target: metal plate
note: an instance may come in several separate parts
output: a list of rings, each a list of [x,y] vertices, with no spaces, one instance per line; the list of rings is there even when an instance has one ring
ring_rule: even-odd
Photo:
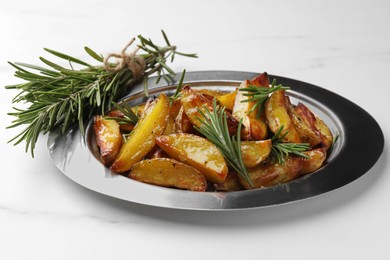
[[[65,135],[55,132],[49,135],[48,146],[52,160],[59,169],[70,179],[83,186],[97,192],[120,199],[142,204],[168,208],[202,210],[227,210],[257,208],[276,205],[305,199],[325,193],[343,186],[355,180],[365,174],[376,162],[383,150],[384,142],[383,134],[377,122],[364,110],[350,101],[338,95],[320,87],[292,79],[270,75],[271,82],[275,77],[277,83],[291,87],[288,93],[293,104],[302,102],[327,123],[333,133],[339,137],[333,148],[325,165],[317,171],[288,183],[268,188],[233,192],[194,192],[161,187],[142,183],[113,173],[101,164],[98,158],[98,152],[90,122],[87,128],[86,136],[82,137],[78,130],[74,130]],[[226,91],[233,91],[244,79],[250,79],[260,73],[226,71],[186,72],[184,83],[195,88],[205,88]],[[165,93],[172,94],[177,86],[167,85],[162,82],[155,84],[152,77],[149,81],[150,94]],[[126,98],[131,104],[138,104],[146,100],[143,94],[143,88],[140,83],[134,87]],[[175,79],[177,82],[181,75],[178,74]]]

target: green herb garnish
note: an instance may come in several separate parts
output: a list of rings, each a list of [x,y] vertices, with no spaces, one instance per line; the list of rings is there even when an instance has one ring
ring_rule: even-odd
[[[270,94],[276,91],[281,90],[287,90],[290,88],[280,84],[276,86],[276,80],[275,78],[272,82],[271,87],[262,87],[250,85],[247,86],[249,87],[239,89],[239,91],[245,92],[247,92],[242,95],[249,97],[250,98],[240,101],[243,102],[250,102],[254,101],[255,105],[248,111],[248,114],[253,112],[254,110],[258,108],[257,112],[256,117],[259,118],[264,110],[265,104]]]
[[[139,118],[135,112],[134,112],[129,104],[125,102],[123,102],[119,104],[113,101],[112,103],[114,107],[118,110],[123,113],[124,117],[122,119],[121,117],[117,117],[105,116],[106,119],[110,119],[115,120],[120,124],[129,124],[136,125],[137,121],[138,123]]]
[[[197,109],[201,116],[197,118],[201,122],[201,126],[199,127],[194,126],[194,128],[206,137],[210,141],[215,144],[229,164],[240,176],[244,178],[247,183],[251,186],[253,186],[253,183],[248,174],[246,167],[243,162],[242,158],[241,149],[241,132],[242,120],[239,121],[236,137],[229,135],[228,125],[227,122],[227,118],[224,107],[222,108],[216,105],[216,100],[214,97],[213,104],[213,110],[211,111],[205,106],[203,106],[205,111],[204,113],[200,108]]]
[[[183,82],[185,76],[186,70],[184,69],[183,71],[180,79],[175,92],[173,96],[168,97],[169,99],[170,104],[171,106],[173,102],[180,97],[181,97],[181,90]]]
[[[286,131],[282,136],[281,133],[284,127],[284,125],[282,125],[271,139],[272,143],[271,154],[271,158],[279,163],[284,163],[285,158],[292,154],[300,157],[309,158],[306,154],[302,153],[303,152],[309,150],[310,150],[310,145],[307,143],[286,143],[282,142],[283,138],[287,135],[288,131]]]

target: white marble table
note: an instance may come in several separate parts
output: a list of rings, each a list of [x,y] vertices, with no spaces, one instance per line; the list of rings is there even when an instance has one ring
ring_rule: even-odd
[[[388,146],[377,163],[366,175],[347,186],[319,197],[296,203],[263,209],[233,212],[197,212],[162,209],[120,201],[87,190],[63,176],[51,162],[46,146],[46,136],[39,139],[34,160],[24,152],[24,145],[14,146],[5,143],[16,133],[5,128],[13,120],[5,114],[11,110],[11,100],[15,92],[0,88],[0,119],[0,160],[2,168],[0,186],[0,259],[135,259],[203,259],[207,258],[244,259],[350,259],[385,259],[388,255],[388,234],[390,230],[390,175]],[[390,53],[390,2],[386,1],[210,1],[187,3],[183,1],[42,1],[2,1],[0,9],[0,81],[2,86],[19,82],[13,75],[13,70],[5,61],[20,61],[38,64],[38,57],[44,55],[43,47],[48,47],[84,58],[83,46],[87,45],[103,54],[119,50],[131,37],[140,33],[162,43],[159,29],[164,29],[170,38],[184,52],[197,52],[200,59],[192,60],[179,57],[172,66],[175,71],[216,70],[265,71],[319,85],[345,97],[361,106],[377,119],[388,140],[390,129],[389,111]]]

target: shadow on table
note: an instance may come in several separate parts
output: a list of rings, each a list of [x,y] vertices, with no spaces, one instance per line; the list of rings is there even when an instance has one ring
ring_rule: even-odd
[[[325,194],[309,199],[288,204],[265,208],[247,210],[229,211],[204,211],[182,210],[171,209],[147,206],[120,200],[96,193],[83,188],[84,192],[93,200],[98,199],[102,203],[107,204],[108,209],[117,210],[129,214],[129,218],[134,215],[138,216],[142,219],[154,220],[161,222],[203,227],[224,228],[232,229],[237,228],[270,227],[289,223],[298,222],[326,214],[330,214],[335,211],[342,208],[347,207],[354,203],[358,203],[362,196],[374,189],[384,173],[387,163],[386,159],[387,155],[386,147],[381,157],[373,168],[359,179],[341,188]]]

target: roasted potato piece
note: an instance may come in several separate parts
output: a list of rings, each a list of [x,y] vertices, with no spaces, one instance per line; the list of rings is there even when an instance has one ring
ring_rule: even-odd
[[[283,130],[281,133],[283,136],[287,131],[287,135],[284,137],[283,141],[293,143],[301,143],[301,140],[297,132],[287,111],[286,100],[285,95],[285,91],[281,90],[273,92],[265,104],[265,112],[269,127],[272,132],[275,133],[278,131],[281,126],[283,126]]]
[[[212,99],[209,98],[192,90],[189,86],[185,86],[182,90],[182,97],[181,101],[185,112],[188,118],[193,126],[200,127],[202,123],[197,119],[202,117],[198,110],[199,108],[202,112],[206,112],[204,106],[209,109],[207,110],[213,111]],[[234,135],[237,133],[238,121],[233,118],[231,114],[226,111],[229,134]]]
[[[301,171],[302,167],[302,159],[297,157],[290,156],[285,159],[284,163],[270,162],[264,163],[254,168],[248,169],[248,174],[254,185],[252,188],[240,175],[239,177],[240,181],[245,189],[258,188],[267,187],[275,185],[279,183],[284,183],[294,179],[298,176]]]
[[[126,141],[122,147],[118,156],[111,167],[112,172],[121,173],[128,171],[136,163],[152,150],[155,145],[155,137],[161,135],[166,127],[169,115],[169,102],[167,97],[162,93],[160,96],[148,105],[135,127],[128,137]]]
[[[322,146],[328,149],[332,146],[333,141],[333,137],[332,133],[328,127],[320,118],[315,115],[315,120],[314,125],[316,129],[320,132],[321,138],[321,142]]]
[[[100,152],[101,158],[104,164],[108,166],[114,161],[120,150],[122,143],[123,139],[120,130],[119,124],[115,120],[111,120],[105,119],[101,116],[94,116],[94,124],[93,126],[96,137],[96,141],[99,148],[100,148]]]
[[[268,140],[254,141],[242,141],[241,144],[241,151],[244,164],[247,167],[254,167],[258,165],[264,160],[268,157],[271,151],[272,143],[270,139],[266,139]]]
[[[315,129],[314,124],[313,118],[315,121],[314,115],[308,110],[303,110],[298,107],[294,107],[290,102],[289,98],[286,96],[286,104],[288,113],[292,121],[292,123],[296,131],[300,138],[303,143],[309,143],[310,147],[313,148],[317,146],[321,141],[321,137],[319,132]]]
[[[178,133],[192,133],[195,131],[187,115],[184,111],[184,107],[182,105],[175,119],[175,131]]]
[[[175,133],[175,123],[173,119],[172,120],[171,116],[168,116],[167,123],[167,124],[162,134],[165,135],[167,135]]]
[[[234,106],[235,100],[237,94],[237,90],[220,96],[216,98],[221,106],[226,108],[227,110],[232,111]]]
[[[241,102],[251,97],[244,96],[244,94],[240,89],[248,87],[248,85],[251,85],[259,87],[269,87],[269,82],[267,73],[263,73],[258,76],[250,81],[248,80],[244,81],[240,86],[237,92],[232,112],[233,117],[234,117],[238,120],[242,119],[244,127],[241,134],[242,138],[248,140],[261,140],[267,138],[267,126],[265,122],[263,117],[257,118],[258,108],[250,113],[249,112],[253,107],[256,104],[255,101],[245,102]]]
[[[249,81],[250,85],[256,86],[259,87],[269,87],[270,83],[269,78],[267,72],[263,72]]]
[[[124,118],[124,114],[119,110],[112,110],[106,115],[110,117],[120,118]],[[134,125],[129,123],[130,124],[119,124],[121,130],[127,132],[133,131]]]
[[[223,156],[215,145],[206,139],[195,135],[182,133],[180,134],[163,135],[156,138],[157,144],[171,157],[192,166],[204,174],[207,180],[212,183],[220,183],[224,181],[228,172],[228,168]]]
[[[242,186],[236,172],[230,171],[232,172],[229,172],[226,178],[222,183],[214,184],[214,188],[219,191],[237,191],[242,190]]]
[[[225,92],[217,91],[219,90],[205,89],[192,89],[197,93],[203,95],[204,95],[208,98],[212,100],[215,96],[217,98],[225,94],[223,93]]]
[[[182,106],[181,101],[181,99],[179,98],[177,99],[175,99],[171,104],[170,108],[170,112],[169,112],[172,119],[175,119],[177,117],[180,110]]]
[[[174,187],[194,191],[205,191],[207,187],[207,183],[204,175],[194,168],[185,164],[172,159],[164,158],[154,158],[156,159],[143,160],[135,164],[127,176],[135,180],[151,184],[167,187]]]
[[[302,152],[310,158],[302,158],[302,168],[300,172],[300,174],[305,174],[313,172],[317,170],[323,165],[327,155],[325,148],[318,148],[316,149],[311,150],[310,151]]]

